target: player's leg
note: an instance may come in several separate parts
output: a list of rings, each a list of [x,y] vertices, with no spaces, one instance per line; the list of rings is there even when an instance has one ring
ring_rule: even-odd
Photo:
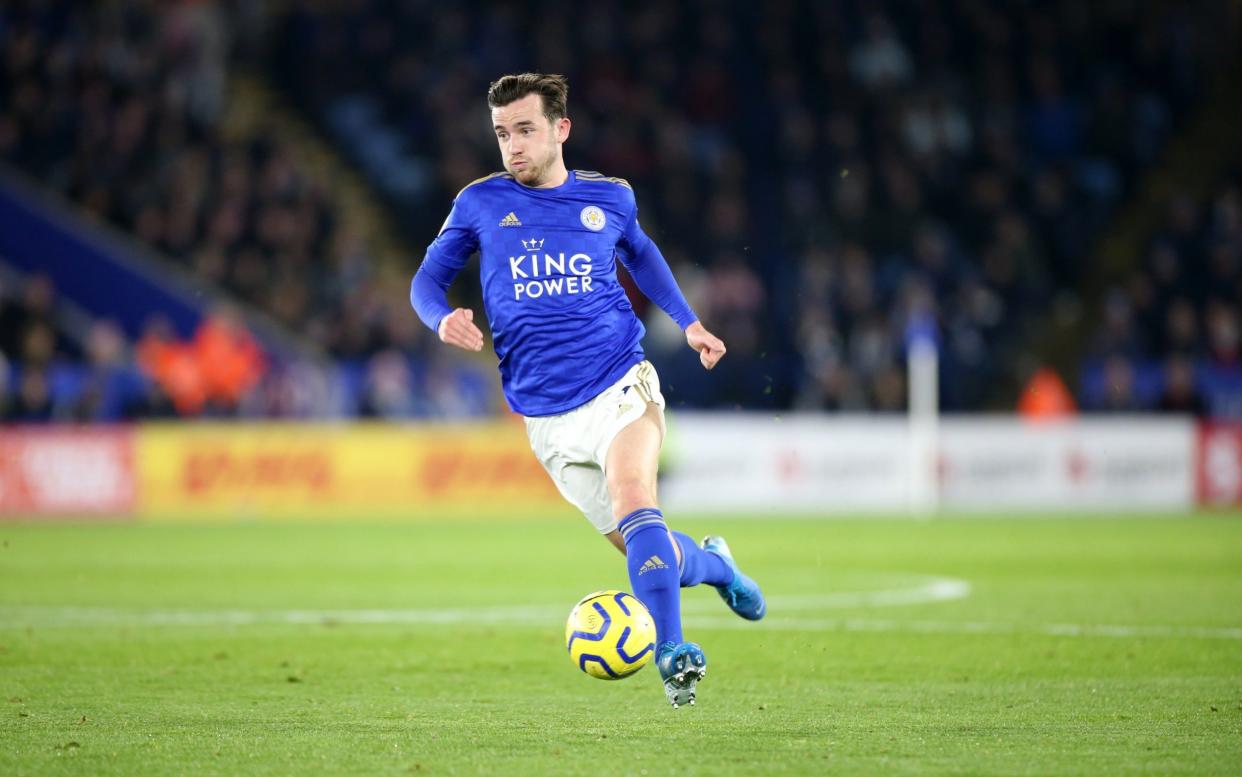
[[[691,587],[705,583],[716,587],[727,586],[732,583],[735,577],[734,570],[722,557],[703,548],[688,535],[678,531],[669,532],[679,552],[680,587]]]
[[[624,555],[626,554],[626,549],[623,537],[619,531],[615,530],[605,535],[605,536],[616,549]],[[611,507],[608,508],[611,512]]]
[[[605,475],[618,530],[624,542],[630,580],[634,592],[651,613],[657,629],[656,663],[668,698],[674,707],[695,702],[696,685],[706,672],[706,659],[698,644],[683,641],[680,614],[680,579],[677,544],[668,530],[656,499],[656,480],[659,452],[664,432],[662,408],[654,402],[648,402],[644,413],[621,429],[607,448]]]
[[[706,581],[715,586],[722,599],[738,615],[749,620],[760,620],[766,613],[766,603],[760,588],[756,582],[740,571],[724,538],[719,536],[707,536],[701,545],[703,554],[712,556],[716,561],[728,567],[728,582],[723,584],[718,582]],[[693,542],[687,536],[683,535],[685,541]],[[724,579],[723,575],[716,580]]]
[[[690,587],[704,583],[714,586],[727,605],[738,615],[749,620],[760,620],[766,612],[765,601],[758,585],[738,569],[727,544],[721,536],[710,536],[700,545],[684,532],[668,531],[677,562],[679,587]],[[657,476],[659,450],[663,435],[663,419],[658,406],[652,402],[644,415],[617,434],[625,447],[616,455],[627,458],[626,464],[616,466],[611,462],[612,448],[608,468],[608,489],[613,498],[613,509],[616,520],[623,521],[635,511],[650,505],[650,510],[658,513]],[[605,535],[620,552],[628,556],[626,541],[620,530]],[[654,548],[653,553],[658,556],[661,548]]]
[[[681,642],[679,575],[677,571],[677,552],[656,500],[656,477],[659,453],[663,437],[663,420],[658,406],[650,402],[645,412],[619,431],[612,440],[606,456],[606,485],[617,527],[623,543],[634,594],[651,610],[659,641]]]
[[[731,556],[723,557],[718,548],[708,545],[708,540],[719,540],[723,544],[723,538],[708,537],[700,547],[687,533],[671,530],[669,532],[677,558],[677,562],[680,575],[680,587],[685,588],[705,583],[718,588],[726,588],[736,580],[737,572],[731,562]],[[618,551],[625,555],[626,548],[624,539],[619,531],[614,531],[604,535]]]

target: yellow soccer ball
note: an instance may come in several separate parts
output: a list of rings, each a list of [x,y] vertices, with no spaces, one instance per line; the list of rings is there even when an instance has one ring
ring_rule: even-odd
[[[616,590],[606,590],[590,594],[578,602],[570,613],[566,627],[566,646],[573,664],[590,676],[606,680],[617,680],[632,675],[651,661],[655,648],[656,629],[649,612],[639,599],[628,593]]]

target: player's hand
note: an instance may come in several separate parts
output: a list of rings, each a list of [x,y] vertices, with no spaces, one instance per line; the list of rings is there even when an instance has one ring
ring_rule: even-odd
[[[699,353],[701,362],[705,369],[711,370],[727,352],[724,342],[704,328],[701,322],[696,321],[686,328],[685,333],[688,345]]]
[[[466,350],[478,352],[482,350],[484,341],[483,334],[473,322],[473,311],[465,308],[458,308],[443,318],[439,325],[438,333],[440,340],[446,343]]]

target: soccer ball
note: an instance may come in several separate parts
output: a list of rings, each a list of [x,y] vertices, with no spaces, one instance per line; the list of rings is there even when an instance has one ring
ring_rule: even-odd
[[[615,680],[630,676],[650,662],[654,653],[656,632],[655,625],[646,607],[634,595],[616,590],[606,590],[590,594],[578,602],[570,613],[566,627],[566,645],[572,662],[589,676],[606,680]]]

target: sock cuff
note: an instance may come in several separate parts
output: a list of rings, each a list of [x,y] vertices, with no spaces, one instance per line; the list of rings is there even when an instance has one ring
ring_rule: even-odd
[[[627,544],[638,531],[652,527],[659,527],[668,530],[660,510],[656,508],[640,508],[621,519],[618,525],[618,530]]]
[[[690,536],[682,532],[674,531],[672,534],[676,543],[680,546],[681,552],[679,556],[678,570],[680,575],[684,576],[685,569],[688,555],[700,551],[699,547]]]

